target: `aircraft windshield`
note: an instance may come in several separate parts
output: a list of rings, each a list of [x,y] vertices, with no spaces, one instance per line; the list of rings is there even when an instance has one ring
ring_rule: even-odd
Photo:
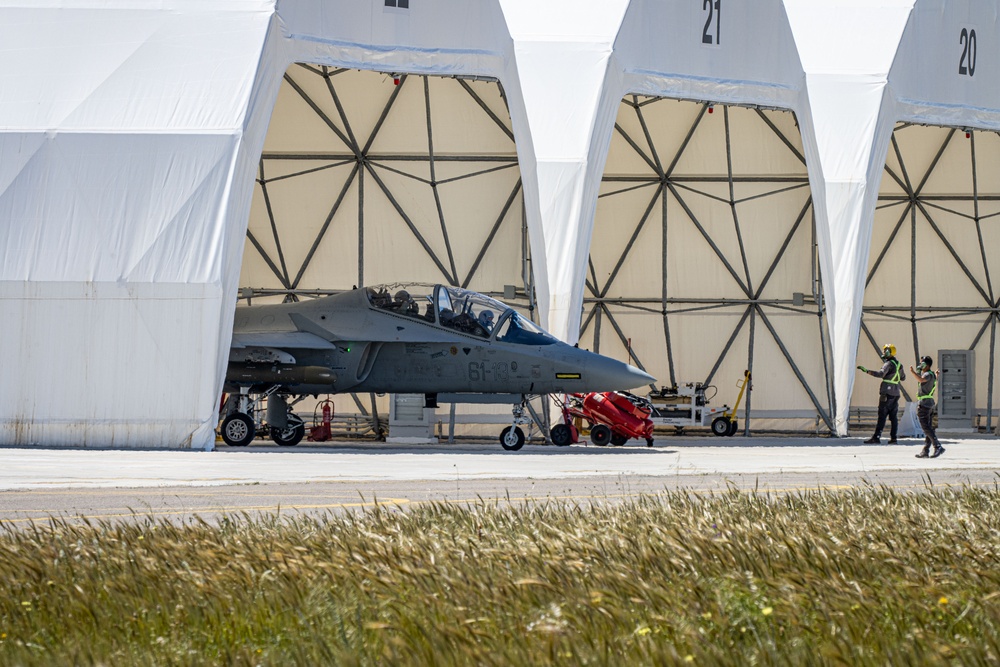
[[[453,287],[439,286],[437,298],[440,322],[443,326],[486,339],[491,336],[496,323],[509,307],[502,303],[479,293]]]
[[[559,341],[516,311],[512,311],[510,315],[500,325],[497,335],[497,341],[525,345],[550,345]]]

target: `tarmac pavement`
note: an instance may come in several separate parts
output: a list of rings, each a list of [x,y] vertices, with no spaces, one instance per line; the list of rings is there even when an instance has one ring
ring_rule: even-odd
[[[235,485],[256,483],[432,480],[479,479],[560,479],[615,476],[766,475],[785,472],[810,473],[953,470],[1000,470],[1000,438],[943,439],[947,452],[939,459],[915,459],[923,440],[902,440],[900,445],[865,445],[858,439],[737,437],[720,439],[674,437],[658,440],[651,449],[640,443],[618,447],[525,445],[519,452],[506,452],[497,444],[411,445],[338,443],[285,448],[262,444],[244,448],[221,447],[214,452],[163,450],[24,449],[0,448],[0,490],[68,488]]]
[[[697,492],[722,492],[733,489],[783,493],[822,488],[835,490],[874,485],[917,491],[940,484],[990,486],[1000,484],[1000,439],[990,437],[944,438],[945,454],[937,459],[916,459],[922,440],[902,440],[900,445],[863,445],[861,439],[666,437],[649,449],[642,444],[618,447],[526,445],[520,452],[506,452],[497,444],[414,445],[335,443],[282,448],[263,443],[240,449],[223,446],[214,452],[194,451],[0,448],[0,523],[22,523],[53,516],[98,519],[156,516],[185,519],[196,515],[207,519],[229,513],[303,513],[353,510],[381,503],[403,506],[423,502],[475,503],[556,500],[585,503],[608,502],[675,489]]]

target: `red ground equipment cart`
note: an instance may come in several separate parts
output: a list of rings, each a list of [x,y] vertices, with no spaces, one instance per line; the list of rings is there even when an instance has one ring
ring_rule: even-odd
[[[625,392],[588,393],[586,394],[569,394],[561,406],[563,422],[554,426],[550,433],[553,444],[564,446],[578,441],[578,432],[573,422],[576,417],[585,420],[590,424],[590,439],[596,445],[603,446],[610,443],[619,446],[634,438],[645,439],[648,446],[652,446],[654,425],[650,417],[652,406],[648,399]]]

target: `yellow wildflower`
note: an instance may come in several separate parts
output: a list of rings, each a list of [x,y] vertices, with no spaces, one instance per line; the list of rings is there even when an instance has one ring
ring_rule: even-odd
[[[763,607],[761,611],[764,616],[768,616],[772,614],[773,612],[773,608],[771,607]]]
[[[948,601],[947,597],[943,596],[938,600],[938,605],[947,605]]]

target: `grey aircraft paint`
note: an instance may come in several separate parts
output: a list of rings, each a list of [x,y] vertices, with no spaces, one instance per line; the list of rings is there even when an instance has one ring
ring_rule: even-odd
[[[402,287],[368,287],[305,302],[237,307],[226,390],[247,397],[265,393],[276,396],[352,392],[401,393],[473,393],[536,394],[623,390],[654,383],[655,379],[634,366],[559,342],[510,307],[485,295],[454,287],[409,285]],[[227,420],[240,411],[237,400],[228,407]],[[227,432],[224,420],[223,437],[228,442]]]

